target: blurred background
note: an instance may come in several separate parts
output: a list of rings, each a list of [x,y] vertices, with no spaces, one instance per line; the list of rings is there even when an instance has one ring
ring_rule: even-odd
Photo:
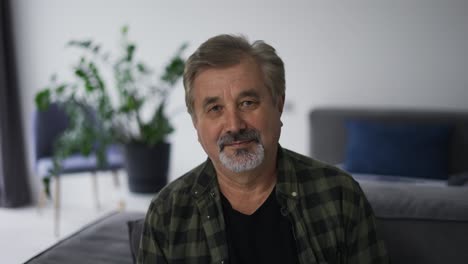
[[[277,0],[199,1],[114,0],[110,1],[17,0],[11,2],[14,38],[26,152],[30,153],[31,114],[34,110],[34,94],[47,84],[51,73],[67,76],[75,54],[64,46],[71,39],[93,39],[111,49],[117,49],[120,27],[128,24],[130,37],[138,43],[137,53],[157,70],[163,66],[182,42],[188,42],[189,46],[185,54],[190,55],[203,41],[215,35],[224,33],[243,34],[251,40],[263,40],[275,47],[286,64],[286,111],[283,117],[282,145],[308,155],[307,116],[311,109],[321,106],[344,106],[416,109],[468,109],[468,2],[461,0],[416,0],[376,1],[372,0],[342,1],[293,0],[286,2]],[[169,112],[176,129],[169,139],[172,144],[169,178],[174,179],[204,160],[206,156],[199,145],[189,116],[185,111],[183,87],[181,81],[170,97]],[[28,172],[31,182],[37,181],[29,164]]]

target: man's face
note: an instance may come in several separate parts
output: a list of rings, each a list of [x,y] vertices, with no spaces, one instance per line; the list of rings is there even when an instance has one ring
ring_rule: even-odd
[[[198,134],[199,141],[207,154],[214,163],[215,167],[237,173],[259,168],[267,168],[271,166],[275,166],[277,145],[280,136],[281,126],[280,118],[285,98],[279,98],[275,104],[271,95],[264,83],[262,73],[258,65],[250,58],[245,58],[238,65],[222,68],[209,68],[201,71],[193,83],[194,112],[192,118]]]

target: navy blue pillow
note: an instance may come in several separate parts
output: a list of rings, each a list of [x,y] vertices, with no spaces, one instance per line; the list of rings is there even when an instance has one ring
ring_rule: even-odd
[[[345,169],[352,173],[361,173],[376,174],[438,179],[447,179],[448,175],[449,149],[450,138],[453,130],[453,126],[447,125],[421,124],[381,123],[367,121],[363,121],[351,120],[346,122],[347,134],[347,140],[345,164]]]

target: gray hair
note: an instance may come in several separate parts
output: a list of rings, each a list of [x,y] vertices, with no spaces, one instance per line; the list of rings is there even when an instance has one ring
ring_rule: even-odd
[[[193,116],[194,108],[194,100],[192,92],[194,80],[201,71],[208,68],[218,68],[232,66],[238,64],[247,56],[253,58],[260,67],[263,73],[263,79],[275,103],[277,102],[278,98],[285,95],[285,77],[284,64],[281,58],[276,54],[276,50],[271,46],[263,41],[258,40],[250,44],[244,36],[228,35],[224,34],[210,38],[199,47],[188,59],[186,63],[183,78],[185,93],[185,99],[188,112]]]

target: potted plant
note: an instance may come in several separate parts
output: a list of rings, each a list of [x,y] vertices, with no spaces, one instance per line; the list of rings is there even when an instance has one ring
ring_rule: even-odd
[[[166,103],[171,90],[182,76],[185,63],[182,54],[187,45],[183,43],[165,67],[164,71],[159,76],[143,62],[135,58],[136,45],[128,39],[128,27],[123,27],[121,31],[121,44],[120,51],[116,57],[111,57],[108,52],[104,52],[99,44],[89,40],[81,41],[70,41],[67,46],[80,49],[82,54],[73,67],[73,77],[67,81],[59,81],[57,77],[53,75],[49,85],[37,93],[35,99],[36,105],[39,110],[47,109],[51,103],[59,103],[67,112],[69,119],[69,126],[56,142],[54,154],[54,167],[44,180],[46,193],[49,192],[50,177],[59,173],[63,159],[73,153],[80,152],[85,155],[95,152],[99,166],[105,166],[107,161],[105,153],[108,146],[114,143],[120,143],[124,146],[127,172],[129,176],[130,190],[138,192],[156,191],[154,186],[146,186],[140,182],[132,183],[132,175],[141,176],[149,159],[163,167],[158,172],[165,175],[158,175],[165,181],[167,177],[167,170],[169,158],[169,144],[164,140],[174,130],[165,111]],[[114,81],[109,85],[105,77],[111,79],[111,75]],[[132,162],[144,162],[137,165]],[[154,155],[149,158],[144,158],[148,155]],[[151,171],[153,177],[156,171]]]

